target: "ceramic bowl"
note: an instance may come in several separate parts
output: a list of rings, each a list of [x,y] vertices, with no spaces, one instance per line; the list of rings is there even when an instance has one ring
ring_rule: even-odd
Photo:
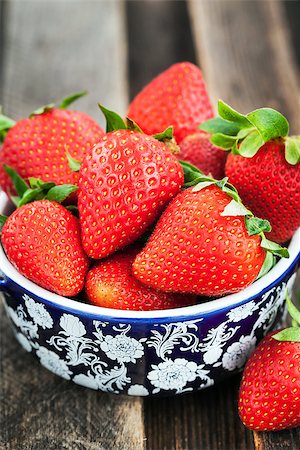
[[[279,322],[284,309],[286,289],[291,290],[300,260],[300,228],[295,234],[289,246],[290,258],[280,260],[268,274],[239,293],[193,306],[162,311],[140,312],[114,310],[90,305],[56,295],[42,288],[20,275],[7,259],[4,252],[0,248],[1,289],[4,295],[5,308],[16,337],[22,346],[38,358],[43,366],[57,375],[87,387],[108,392],[133,395],[171,395],[205,388],[241,370],[248,357],[261,338]],[[7,197],[0,193],[0,212],[4,212],[8,205]]]

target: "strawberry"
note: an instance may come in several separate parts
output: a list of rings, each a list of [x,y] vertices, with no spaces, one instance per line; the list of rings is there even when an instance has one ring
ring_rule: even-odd
[[[13,186],[1,165],[6,164],[14,168],[23,178],[36,177],[45,181],[55,182],[57,184],[77,184],[79,175],[71,171],[68,161],[67,151],[76,159],[82,160],[87,150],[97,143],[104,132],[92,118],[83,112],[68,110],[64,109],[74,100],[84,94],[80,93],[67,98],[57,107],[49,105],[38,110],[28,118],[20,120],[16,123],[0,115],[0,137],[4,135],[4,140],[0,155],[0,185],[4,191],[9,192]],[[7,125],[5,130],[5,122]]]
[[[209,134],[200,131],[198,132],[187,136],[180,142],[180,149],[179,158],[192,164],[199,168],[207,175],[211,174],[212,178],[220,179],[224,177],[225,173],[225,165],[227,154],[222,150],[211,143]]]
[[[148,134],[155,134],[171,125],[174,125],[174,136],[178,144],[186,136],[197,131],[199,124],[205,120],[213,117],[213,110],[211,105],[200,69],[194,65],[188,62],[184,62],[175,64],[152,80],[134,99],[130,104],[127,115],[136,122]]]
[[[88,268],[88,259],[81,246],[79,222],[69,211],[57,202],[46,200],[39,200],[24,205],[14,211],[6,221],[2,230],[2,244],[9,260],[21,274],[44,288],[61,295],[68,296],[76,296],[83,288],[85,275]]]
[[[117,253],[97,263],[87,274],[85,288],[89,301],[98,306],[107,307],[125,310],[154,310],[172,308],[191,305],[196,303],[196,296],[168,293],[162,292],[146,286],[135,278],[132,274],[132,265],[134,258],[141,249],[137,246],[132,248],[128,248],[123,252]]]
[[[261,431],[280,430],[293,427],[300,426],[300,314],[289,298],[287,292],[287,298],[290,310],[294,316],[293,327],[269,334],[263,339],[249,359],[246,365],[241,383],[239,395],[239,415],[245,426],[253,430]]]
[[[128,129],[120,117],[103,108],[108,120],[108,130],[113,130],[113,126],[109,119],[113,116],[118,128],[124,128],[108,132],[88,153],[80,168],[78,203],[82,233],[83,247],[89,256],[96,259],[104,258],[115,251],[133,242],[143,234],[146,230],[158,217],[162,210],[171,199],[178,193],[183,182],[183,171],[175,156],[171,153],[166,144],[139,131]],[[166,136],[162,134],[159,138]]]
[[[201,128],[212,133],[212,143],[228,150],[232,150],[227,159],[225,172],[231,182],[238,190],[243,201],[255,214],[268,220],[272,227],[270,238],[276,242],[281,243],[289,240],[300,225],[300,137],[288,137],[289,124],[281,114],[269,108],[259,109],[245,116],[240,114],[222,102],[219,102],[219,111],[220,117],[202,124]]]
[[[250,284],[265,271],[264,260],[267,266],[270,262],[266,255],[266,249],[287,256],[287,250],[280,247],[266,239],[263,232],[270,229],[268,222],[254,217],[241,203],[237,193],[232,186],[228,185],[225,179],[219,182],[200,175],[199,183],[178,194],[165,210],[147,244],[141,253],[137,255],[133,265],[135,276],[141,281],[150,286],[166,291],[191,293],[208,296],[216,296],[237,292]]]
[[[74,185],[61,185],[57,186],[51,182],[45,182],[31,177],[29,185],[12,167],[4,166],[5,171],[11,180],[18,195],[11,197],[17,208],[9,217],[0,215],[0,223],[3,227],[1,237],[3,246],[9,260],[24,276],[41,286],[60,295],[72,296],[76,295],[84,288],[84,278],[88,268],[88,259],[82,248],[81,242],[79,221],[66,208],[59,204],[78,188]]]

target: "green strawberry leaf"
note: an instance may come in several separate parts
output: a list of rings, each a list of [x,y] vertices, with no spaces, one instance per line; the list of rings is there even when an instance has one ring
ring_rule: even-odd
[[[0,142],[3,142],[8,130],[14,126],[16,122],[8,117],[1,114],[0,115]]]
[[[221,100],[219,100],[218,103],[218,112],[220,117],[230,122],[232,122],[241,129],[242,128],[251,128],[252,126],[251,122],[248,120],[246,116],[241,114],[235,110],[227,104]]]
[[[288,289],[286,292],[286,300],[288,308],[289,313],[293,320],[294,324],[294,326],[299,326],[300,328],[300,312],[297,308],[293,303],[289,295]]]
[[[66,150],[66,154],[68,162],[70,169],[74,172],[79,172],[80,168],[82,163],[71,156],[69,152],[67,151]]]
[[[289,257],[289,253],[287,248],[282,247],[278,244],[267,239],[263,236],[261,242],[261,247],[275,255],[282,257],[287,258]]]
[[[245,220],[246,227],[250,236],[259,234],[263,232],[270,232],[271,230],[271,226],[269,222],[269,221],[255,217],[251,216],[253,217],[247,217]]]
[[[163,131],[163,132],[153,135],[154,138],[160,141],[164,141],[173,139],[173,126],[170,126]]]
[[[31,188],[34,189],[38,188],[39,189],[44,190],[48,190],[56,185],[55,184],[54,182],[45,182],[42,180],[32,177],[31,176],[28,180]]]
[[[78,188],[78,186],[69,184],[64,184],[66,185],[60,185],[52,187],[48,192],[45,198],[52,201],[55,201],[59,203],[63,202],[72,192],[75,192]]]
[[[250,214],[252,214],[242,203],[237,201],[233,198],[226,206],[223,211],[220,215],[221,216],[246,216]]]
[[[300,328],[298,327],[292,327],[282,330],[271,337],[279,341],[300,342]]]
[[[49,103],[51,104],[48,104],[38,108],[29,115],[29,118],[31,118],[37,115],[41,115],[46,113],[52,110],[55,106],[55,104],[53,103]]]
[[[225,150],[229,150],[232,148],[236,141],[237,140],[236,137],[228,136],[224,135],[226,134],[219,133],[215,133],[217,134],[212,135],[210,139],[211,143],[218,147],[219,147]]]
[[[22,177],[11,167],[3,163],[3,167],[6,172],[10,178],[13,184],[18,195],[18,196],[22,197],[22,196],[26,191],[29,187],[28,185]]]
[[[206,121],[199,125],[199,129],[200,129],[209,133],[219,133],[224,134],[228,136],[237,136],[241,129],[239,125],[228,121],[221,118],[222,117],[216,117],[218,118],[213,118]]]
[[[138,124],[128,117],[126,117],[126,121],[127,129],[140,132],[143,133],[142,129],[138,126]]]
[[[0,231],[1,231],[8,217],[4,215],[0,214]]]
[[[60,109],[67,109],[69,106],[71,104],[77,100],[78,99],[88,94],[87,91],[82,91],[80,92],[74,93],[65,98],[59,103],[57,107]]]
[[[242,156],[250,158],[254,156],[262,145],[265,143],[262,137],[256,129],[255,131],[253,131],[244,138],[238,148],[238,154]]]
[[[265,275],[274,267],[276,263],[276,259],[274,255],[272,253],[268,252],[266,252],[266,255],[263,266],[262,266],[260,271],[256,279],[257,280],[261,278]]]
[[[115,130],[126,129],[127,129],[127,126],[122,118],[116,113],[106,108],[100,104],[98,104],[99,107],[106,119],[106,131],[107,133]]]
[[[205,188],[214,184],[216,184],[215,181],[200,181],[193,187],[192,191],[194,192],[198,192]]]
[[[66,205],[66,209],[70,211],[74,216],[79,217],[78,207],[75,205]]]
[[[285,140],[285,158],[288,163],[292,165],[295,165],[300,162],[300,136],[294,136],[292,137],[287,137]]]
[[[289,124],[286,118],[282,114],[275,110],[271,108],[260,108],[250,113],[246,116],[249,120],[256,128],[260,134],[264,142],[268,142],[269,140],[274,139],[280,137],[284,137],[288,135],[289,129]]]
[[[179,162],[183,170],[184,174],[184,183],[183,188],[185,189],[192,186],[196,185],[199,182],[205,178],[205,176],[201,170],[189,163],[181,160],[179,160]]]
[[[17,206],[18,208],[28,203],[30,203],[34,201],[43,199],[44,197],[44,193],[42,189],[36,188],[32,189],[30,188],[26,190],[26,191],[19,200],[17,204]]]

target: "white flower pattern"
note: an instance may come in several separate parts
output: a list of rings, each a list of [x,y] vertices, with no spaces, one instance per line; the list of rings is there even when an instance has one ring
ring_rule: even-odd
[[[278,318],[278,312],[283,309],[286,289],[291,290],[295,276],[272,288],[256,299],[215,315],[215,325],[207,328],[205,317],[175,322],[159,322],[143,328],[138,334],[129,323],[113,323],[94,320],[63,311],[59,316],[57,308],[53,310],[45,304],[24,294],[17,303],[7,296],[6,311],[11,319],[16,336],[23,348],[36,354],[42,365],[54,373],[68,380],[72,379],[77,384],[97,390],[143,396],[168,391],[179,393],[214,385],[214,380],[220,378],[219,372],[224,373],[240,370],[253,350],[259,338],[268,332]],[[244,330],[246,319],[248,330]]]
[[[171,360],[165,361],[157,365],[152,365],[152,370],[148,373],[148,378],[150,381],[156,388],[166,390],[175,390],[179,393],[185,387],[187,383],[196,379],[197,373],[197,365],[195,362],[191,361],[181,358],[177,358],[173,361]]]
[[[222,360],[223,367],[230,371],[236,370],[237,369],[241,369],[252,352],[254,350],[256,342],[256,338],[252,336],[241,336],[238,342],[234,342],[233,344],[229,346],[227,350],[224,354]]]
[[[149,395],[149,391],[142,385],[135,384],[135,385],[130,386],[127,392],[129,395],[136,396],[147,396]]]
[[[26,294],[22,295],[29,314],[32,318],[35,323],[45,329],[47,328],[50,329],[53,327],[53,321],[50,315],[47,311],[44,305],[36,302]]]
[[[57,375],[58,375],[65,379],[69,380],[72,373],[69,369],[67,364],[54,352],[46,348],[41,346],[36,352],[37,355],[40,359],[41,364],[49,370]]]
[[[70,336],[78,338],[83,336],[86,334],[86,330],[79,318],[70,314],[63,314],[63,315],[60,320],[60,325],[67,335]]]
[[[101,350],[105,352],[108,357],[113,360],[117,360],[119,362],[131,362],[135,363],[137,359],[141,358],[144,353],[143,346],[140,342],[133,338],[131,338],[124,334],[121,334],[114,337],[110,335],[105,336],[103,341],[100,343]]]

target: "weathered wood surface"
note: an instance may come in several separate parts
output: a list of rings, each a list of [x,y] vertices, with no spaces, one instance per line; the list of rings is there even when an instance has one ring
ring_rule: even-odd
[[[94,99],[122,112],[126,110],[127,97],[126,64],[127,59],[131,97],[155,75],[172,63],[185,59],[198,62],[204,72],[214,99],[221,97],[243,111],[265,104],[278,108],[288,115],[295,131],[300,129],[298,74],[300,59],[299,49],[290,45],[299,41],[297,25],[300,19],[300,6],[288,4],[289,15],[286,19],[280,2],[260,2],[236,0],[200,0],[188,2],[194,40],[193,44],[185,1],[131,1],[125,2],[116,0],[96,1],[31,1],[20,1],[0,2],[0,100],[8,114],[21,118],[41,104],[57,99],[72,91],[87,89],[92,94],[78,102],[78,107],[100,119]],[[266,450],[288,449],[295,450],[300,448],[300,429],[272,433],[252,433],[243,426],[237,414],[239,375],[210,389],[193,394],[160,399],[134,399],[103,394],[78,387],[51,374],[25,353],[14,339],[6,318],[0,312],[0,448],[6,450],[54,450],[58,449],[93,450],[127,449],[172,450]],[[128,40],[123,36],[127,25]]]
[[[71,92],[87,89],[91,94],[78,102],[78,107],[100,119],[96,100],[123,113],[127,104],[126,54],[125,24],[123,3],[106,1],[97,2],[91,1],[25,1],[1,4],[2,17],[0,23],[5,24],[5,47],[1,67],[3,84],[1,102],[7,115],[19,118],[27,115],[39,106],[62,97]],[[10,450],[47,450],[70,449],[74,450],[143,449],[143,427],[142,403],[140,399],[107,395],[81,388],[62,380],[45,370],[29,355],[23,351],[13,337],[1,306],[0,419],[0,448]]]
[[[200,1],[190,0],[189,7],[191,20],[193,27],[198,58],[204,71],[212,97],[216,103],[217,99],[221,98],[242,112],[248,112],[263,105],[273,107],[284,113],[288,118],[294,131],[300,130],[300,99],[299,72],[290,41],[290,30],[287,22],[283,4],[279,1],[248,1],[241,0],[229,1],[215,0],[211,2],[207,0]]]

